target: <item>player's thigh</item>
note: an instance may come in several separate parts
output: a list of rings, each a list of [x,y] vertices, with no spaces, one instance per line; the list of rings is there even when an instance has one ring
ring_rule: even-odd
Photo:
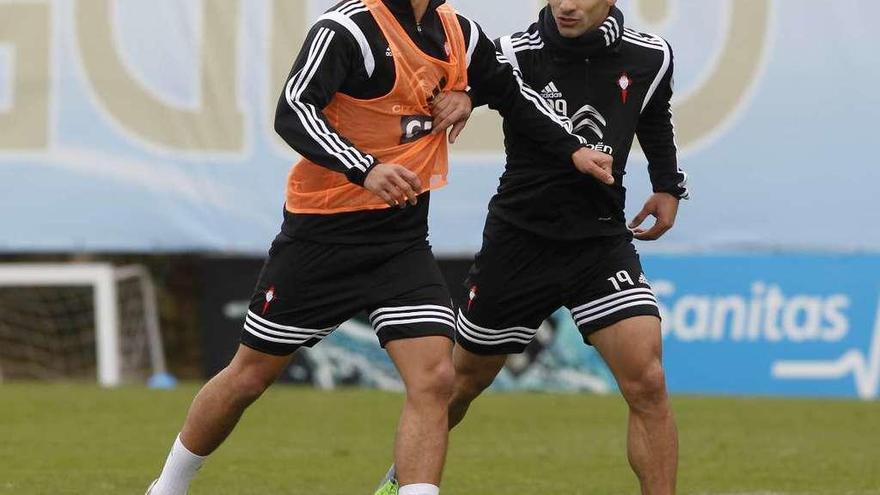
[[[241,344],[261,353],[279,356],[289,356],[301,347],[312,347],[325,338],[342,323],[348,320],[364,307],[361,287],[362,275],[355,269],[363,256],[355,246],[329,245],[291,239],[281,234],[273,243],[250,302],[241,337]]]
[[[592,333],[589,337],[590,342],[598,351],[622,387],[629,383],[637,384],[647,379],[657,379],[649,375],[662,372],[662,339],[660,321],[656,316],[635,316],[620,321],[610,326]]]
[[[289,365],[293,355],[282,356],[270,354],[254,349],[243,344],[240,344],[228,367],[229,372],[261,385],[267,386],[276,380],[284,371]]]
[[[482,248],[477,255],[465,283],[466,296],[458,312],[456,341],[459,345],[472,354],[486,356],[521,353],[535,337],[541,323],[563,304],[563,294],[560,283],[560,274],[566,268],[554,254],[553,243],[495,220],[491,216],[487,221]]]

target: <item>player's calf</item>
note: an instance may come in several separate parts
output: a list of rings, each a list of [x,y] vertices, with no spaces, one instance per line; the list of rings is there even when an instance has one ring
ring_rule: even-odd
[[[197,395],[191,406],[181,434],[181,440],[188,449],[197,455],[206,456],[210,454],[224,441],[243,413],[273,383],[286,367],[290,360],[290,356],[276,356],[263,353],[241,345],[231,363],[206,384]]]
[[[289,363],[290,356],[276,356],[263,353],[241,345],[238,351],[230,364],[203,387],[197,395],[191,406],[181,433],[175,442],[158,479],[147,493],[151,495],[185,495],[192,479],[204,461],[229,435],[245,410],[250,405],[273,383]]]
[[[484,390],[490,386],[506,361],[507,355],[479,355],[469,351],[460,346],[456,346],[453,356],[453,360],[455,367],[455,378],[452,396],[448,404],[449,424],[449,429],[454,428],[464,418],[470,405]]]
[[[667,392],[663,368],[658,360],[645,367],[642,371],[633,377],[619,379],[618,384],[630,410],[628,444],[628,459],[641,484],[643,493],[647,495],[671,495],[675,494],[678,444],[676,425]]]
[[[452,341],[446,336],[429,336],[425,337],[396,340],[387,344],[386,349],[397,367],[406,387],[406,399],[399,426],[395,448],[395,460],[401,493],[427,486],[437,488],[439,484],[446,453],[448,438],[446,406],[451,395],[454,373],[451,358]]]
[[[630,410],[627,443],[627,452],[630,463],[641,484],[642,492],[647,495],[670,495],[675,494],[678,444],[677,431],[666,388],[665,375],[661,362],[662,339],[659,320],[652,316],[638,316],[622,320],[589,336],[590,341],[598,350],[613,373]]]

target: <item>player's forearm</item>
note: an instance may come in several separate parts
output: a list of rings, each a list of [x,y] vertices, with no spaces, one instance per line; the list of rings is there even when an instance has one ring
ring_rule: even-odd
[[[322,111],[334,98],[338,90],[350,76],[349,69],[360,55],[356,43],[347,32],[331,21],[319,20],[311,29],[303,46],[295,61],[278,103],[275,120],[275,131],[298,153],[315,164],[343,174],[353,183],[363,185],[367,173],[376,162],[372,156],[359,150],[332,126]]]
[[[649,112],[645,114],[639,124],[637,135],[648,162],[648,169],[653,191],[668,193],[680,199],[687,199],[688,195],[687,184],[687,174],[678,167],[677,150],[674,140],[674,130],[671,118],[671,113],[667,107],[654,112]]]
[[[687,186],[687,174],[675,165],[670,168],[665,167],[663,171],[651,170],[649,172],[651,178],[652,188],[654,192],[661,192],[670,194],[680,199],[689,199],[689,192]]]
[[[495,72],[494,77],[485,79],[482,85],[474,87],[478,102],[485,101],[490,107],[498,112],[513,129],[528,135],[543,147],[547,153],[559,159],[568,160],[575,151],[586,144],[584,139],[572,133],[570,123],[567,118],[557,115],[536,92],[526,85],[513,67],[496,59]]]
[[[572,154],[587,144],[585,139],[571,132],[571,125],[567,118],[558,115],[548,106],[544,105],[544,100],[528,87],[527,91],[534,93],[534,98],[540,98],[536,103],[531,97],[528,101],[517,101],[505,112],[500,112],[513,129],[529,136],[537,142],[545,153],[559,161],[570,161]]]
[[[497,45],[482,33],[469,69],[469,76],[472,88],[471,92],[475,108],[485,104],[498,112],[513,129],[531,137],[541,146],[545,152],[559,160],[569,161],[573,153],[587,143],[584,139],[572,133],[570,123],[566,117],[557,115],[541,96],[525,83],[522,76],[498,49]]]
[[[653,97],[645,107],[639,119],[636,133],[643,151],[648,161],[649,174],[654,192],[668,193],[680,199],[688,199],[687,176],[678,166],[674,124],[672,119],[671,102],[673,95],[672,81],[674,69],[674,63],[671,56],[667,72]]]
[[[288,101],[282,97],[275,120],[275,130],[295,151],[313,163],[343,174],[354,183],[362,186],[368,172],[376,163],[375,157],[360,151],[335,131],[320,111],[314,105],[297,101]]]
[[[639,139],[649,163],[648,168],[653,191],[668,193],[680,199],[688,199],[687,174],[678,167],[677,152],[671,133],[668,137],[656,142],[657,137],[653,138],[640,134]]]

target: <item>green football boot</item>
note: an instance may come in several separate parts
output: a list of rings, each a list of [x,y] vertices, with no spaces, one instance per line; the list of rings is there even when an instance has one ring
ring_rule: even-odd
[[[398,493],[399,485],[396,478],[396,469],[393,464],[381,482],[374,495],[397,495]]]

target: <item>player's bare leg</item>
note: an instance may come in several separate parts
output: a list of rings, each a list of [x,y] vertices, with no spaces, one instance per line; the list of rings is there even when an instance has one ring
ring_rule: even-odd
[[[439,486],[448,444],[447,404],[451,395],[454,372],[451,358],[453,342],[449,338],[438,336],[425,337],[397,340],[387,343],[386,350],[398,369],[406,387],[406,399],[398,429],[395,447],[395,462],[398,481],[401,487],[417,484],[427,484]]]
[[[232,431],[243,413],[277,378],[289,364],[290,356],[283,357],[266,354],[241,345],[229,365],[203,386],[191,405],[181,433],[167,461],[160,477],[148,493],[152,495],[183,495],[202,458],[210,454],[219,447]]]
[[[448,417],[444,417],[445,427],[451,430],[463,419],[472,401],[484,390],[490,385],[505,363],[507,355],[493,356],[481,356],[470,352],[459,346],[455,346],[453,352],[453,359],[455,374],[451,396],[448,401]],[[394,493],[393,488],[399,477],[399,467],[394,463],[381,481],[376,494]]]
[[[209,455],[218,448],[231,432],[247,407],[251,405],[281,374],[289,364],[292,356],[275,356],[257,351],[241,344],[236,354],[229,365],[203,386],[195,398],[191,406],[181,433],[181,441],[192,452],[201,456]]]
[[[629,406],[628,451],[629,461],[641,484],[642,495],[671,495],[675,493],[678,449],[677,431],[666,388],[664,371],[661,360],[662,348],[660,322],[658,318],[651,316],[639,316],[624,320],[591,335],[590,340],[605,360],[615,377],[621,391]]]
[[[450,430],[460,423],[466,414],[471,402],[479,396],[491,384],[506,362],[507,355],[482,356],[471,352],[460,346],[456,346],[453,352],[453,360],[455,368],[455,378],[452,397],[449,402],[448,409],[448,426]]]

